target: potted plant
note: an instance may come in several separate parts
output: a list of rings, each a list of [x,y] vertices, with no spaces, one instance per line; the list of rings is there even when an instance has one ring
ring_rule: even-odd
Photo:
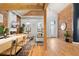
[[[4,37],[7,37],[9,30],[8,28],[4,28]]]
[[[68,31],[65,31],[64,34],[64,38],[66,42],[69,42],[68,36],[69,37]]]
[[[4,34],[4,26],[2,25],[0,25],[0,36],[3,36]]]

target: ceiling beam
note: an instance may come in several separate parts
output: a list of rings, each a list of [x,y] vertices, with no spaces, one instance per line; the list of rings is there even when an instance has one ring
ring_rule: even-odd
[[[22,16],[43,16],[43,11],[41,10],[32,10],[27,13]]]
[[[0,3],[0,10],[21,10],[26,9],[30,10],[28,9],[34,10],[32,9],[37,10],[39,10],[37,9],[43,10],[43,6],[39,5],[31,5],[30,3],[30,5],[22,3]]]
[[[44,49],[47,50],[47,31],[46,33],[47,29],[46,23],[47,19],[47,10],[48,4],[46,2],[43,7],[44,13]]]
[[[46,26],[46,22],[47,18],[46,20],[47,16],[47,13],[45,8],[44,13],[44,49],[47,50],[47,34],[46,29],[47,31]]]
[[[48,5],[46,2],[43,7],[45,11],[46,8],[47,10]]]

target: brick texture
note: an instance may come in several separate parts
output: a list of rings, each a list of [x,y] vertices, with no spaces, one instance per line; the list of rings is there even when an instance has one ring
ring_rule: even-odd
[[[4,10],[0,10],[0,12],[3,16],[3,23],[4,27],[8,27],[8,11]]]
[[[3,23],[1,23],[5,26],[3,27],[8,27],[8,11],[4,10],[0,10],[0,12],[3,16]],[[21,20],[20,22],[21,19],[22,18],[17,15],[17,22],[19,22],[19,24],[21,24]],[[17,33],[19,33],[19,27],[20,25],[19,26],[17,28]]]
[[[70,32],[70,33],[72,37],[72,18],[73,14],[72,10],[73,8],[72,9],[72,4],[70,4],[64,8],[58,15],[58,37],[63,39],[64,37],[64,33],[60,28],[61,24],[64,22],[65,22],[67,26],[66,30]]]

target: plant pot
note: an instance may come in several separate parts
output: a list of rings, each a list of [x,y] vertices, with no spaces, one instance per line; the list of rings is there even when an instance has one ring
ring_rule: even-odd
[[[69,40],[66,36],[65,38],[65,41],[68,42],[69,42]]]
[[[69,42],[69,39],[65,39],[66,42]]]

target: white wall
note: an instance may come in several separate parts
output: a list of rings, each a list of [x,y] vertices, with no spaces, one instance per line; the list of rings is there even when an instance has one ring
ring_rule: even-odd
[[[9,10],[8,17],[8,27],[10,32],[11,29],[11,25],[14,20],[16,23],[16,15],[10,11]],[[17,30],[15,29],[14,29],[12,30]]]
[[[68,4],[69,6],[69,3],[50,3],[48,4],[47,13],[47,33],[48,35],[46,36],[51,37],[57,37],[58,33],[58,26],[57,28],[58,24],[57,22],[58,20],[58,13],[62,11]],[[51,34],[51,29],[50,25],[51,21],[55,20],[56,24],[55,22],[54,29],[52,30],[53,34]]]
[[[50,37],[57,37],[57,13],[52,10],[53,9],[48,8],[47,13],[47,36]],[[31,33],[33,35],[37,35],[37,26],[38,22],[43,22],[44,18],[43,20],[43,17],[26,17],[21,19],[21,24],[26,24],[26,22],[30,22],[31,24],[31,30],[32,28]],[[16,21],[16,15],[14,13],[10,12],[9,11],[8,22],[8,27],[10,31],[11,27],[11,23],[12,21]],[[55,20],[56,22],[55,26],[55,30],[53,31],[54,33],[54,35],[51,35],[51,26],[50,28],[51,24],[50,26],[51,21],[52,21]]]
[[[57,20],[58,16],[57,18],[57,12],[51,9],[52,7],[52,5],[50,9],[50,4],[47,9],[47,36],[50,37],[57,37]],[[51,33],[51,22],[54,21],[55,21],[54,28]]]
[[[43,17],[41,18],[42,17],[34,18],[36,17],[32,18],[33,17],[29,18],[31,17],[27,18],[22,18],[21,20],[21,24],[26,24],[26,22],[30,22],[31,24],[31,35],[32,35],[36,36],[37,34],[37,26],[38,22],[43,22]]]
[[[62,11],[65,7],[69,5],[71,3],[49,3],[48,6],[49,8],[53,10],[53,11],[58,13]]]
[[[47,18],[47,36],[50,37],[57,37],[57,14],[52,11],[53,10],[48,10],[48,11],[47,15],[48,13]],[[30,22],[31,23],[31,27],[32,31],[31,30],[31,35],[35,35],[36,37],[37,33],[37,26],[38,22],[43,22],[44,21],[44,19],[39,17],[40,18],[35,17],[37,18],[33,17],[29,18],[31,17],[29,17],[25,17],[27,18],[22,18],[21,20],[21,24],[26,24],[26,22]],[[51,21],[55,20],[55,22],[56,22],[54,26],[55,26],[54,31],[52,32],[54,32],[52,36],[51,33],[51,23],[50,25]],[[43,24],[44,24],[45,23],[43,23]]]

